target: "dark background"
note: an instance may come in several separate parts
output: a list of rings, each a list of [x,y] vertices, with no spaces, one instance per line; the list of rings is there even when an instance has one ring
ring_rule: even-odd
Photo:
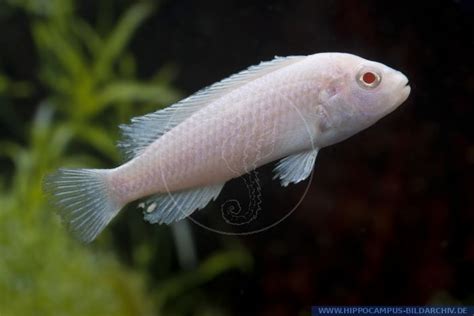
[[[399,109],[373,126],[348,140],[320,152],[309,192],[295,213],[276,227],[259,234],[239,237],[240,242],[249,249],[254,259],[254,270],[250,273],[230,272],[205,285],[205,289],[237,315],[297,315],[318,304],[356,305],[415,304],[474,304],[474,236],[473,179],[474,147],[472,141],[474,105],[474,2],[469,0],[449,1],[163,1],[156,13],[139,29],[130,46],[138,62],[139,75],[146,78],[166,62],[173,62],[180,69],[174,84],[189,94],[250,65],[279,56],[310,54],[320,52],[347,52],[384,63],[407,74],[412,88],[411,96]],[[27,28],[23,16],[19,15],[8,21],[16,26],[7,33],[3,26],[0,56],[8,74],[18,79],[35,80],[35,59],[31,57]],[[287,193],[275,184],[270,190],[272,199],[265,201],[265,212],[278,212],[279,205],[299,199],[304,186]],[[193,226],[199,256],[203,257],[227,238]],[[126,241],[126,221],[132,215],[123,217],[113,227],[119,255],[125,261],[134,244]],[[81,15],[93,22],[96,5],[94,1],[82,1],[78,7]],[[34,102],[28,102],[19,114],[26,119],[34,110]],[[126,1],[113,2],[112,13],[128,5]],[[261,169],[266,177],[271,177],[271,166]],[[0,129],[5,137],[11,136],[5,125]]]
[[[385,63],[405,73],[410,80],[412,95],[400,109],[370,129],[339,145],[323,150],[319,156],[310,192],[294,215],[282,224],[264,233],[242,238],[257,260],[257,272],[247,280],[227,279],[234,289],[235,308],[241,312],[274,315],[295,314],[302,306],[316,304],[424,304],[442,291],[461,301],[472,297],[474,279],[473,179],[474,147],[472,140],[474,89],[474,3],[468,1],[233,1],[177,1],[164,4],[157,17],[145,26],[133,46],[144,72],[158,66],[158,60],[177,60],[182,70],[178,84],[191,92],[258,61],[271,59],[275,55],[307,54],[330,51],[348,52]],[[164,47],[153,49],[153,42],[166,42]],[[204,244],[211,237],[201,237]],[[274,209],[280,203],[275,197]],[[198,229],[201,235],[209,234]]]

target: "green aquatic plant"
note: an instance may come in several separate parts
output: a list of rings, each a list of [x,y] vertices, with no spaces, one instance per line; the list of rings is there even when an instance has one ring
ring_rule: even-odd
[[[29,145],[24,146],[14,143],[2,142],[1,153],[3,157],[9,157],[14,167],[14,176],[7,187],[4,179],[0,195],[0,248],[1,253],[0,276],[0,310],[3,315],[31,315],[35,314],[52,315],[60,311],[67,311],[67,315],[102,315],[106,314],[123,315],[148,315],[151,311],[151,304],[145,300],[144,279],[137,273],[125,268],[115,260],[109,251],[99,253],[85,248],[68,237],[58,220],[44,201],[41,189],[41,180],[43,172],[55,161],[62,160],[71,164],[79,160],[84,161],[82,157],[63,157],[64,153],[74,134],[63,125],[52,125],[53,112],[49,104],[43,104],[39,109],[31,128]],[[115,304],[103,304],[112,300]]]
[[[143,238],[142,233],[131,225],[133,248],[132,257],[127,266],[116,258],[118,250],[109,230],[93,246],[85,246],[72,239],[62,226],[59,219],[45,200],[41,187],[43,175],[61,166],[109,167],[121,160],[115,145],[118,135],[117,123],[123,123],[133,116],[148,112],[178,100],[182,94],[171,85],[176,69],[171,63],[160,69],[149,80],[137,79],[136,61],[127,48],[132,36],[154,9],[149,2],[138,2],[129,8],[114,25],[98,21],[98,26],[93,26],[76,15],[73,1],[44,1],[8,0],[9,10],[22,10],[28,18],[38,64],[37,80],[31,82],[14,80],[3,74],[0,64],[0,103],[2,125],[15,137],[0,138],[0,229],[0,315],[155,315],[165,313],[169,315],[187,314],[204,315],[215,309],[209,299],[204,307],[206,294],[200,287],[230,269],[250,269],[251,260],[248,254],[239,247],[215,253],[190,270],[181,273],[172,268],[169,259],[173,250],[168,228],[155,229],[153,235]],[[32,120],[25,121],[15,114],[17,98],[41,99]],[[172,303],[191,293],[200,300],[186,300],[185,304]],[[157,255],[157,246],[160,253],[160,266],[151,271]],[[155,282],[156,275],[162,282]]]

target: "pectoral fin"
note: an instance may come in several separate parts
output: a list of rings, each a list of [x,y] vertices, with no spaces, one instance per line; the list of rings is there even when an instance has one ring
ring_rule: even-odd
[[[284,158],[278,162],[274,170],[275,174],[274,179],[279,178],[282,186],[288,186],[289,183],[297,183],[302,181],[309,177],[313,169],[314,164],[318,153],[318,149],[314,149],[312,150],[306,151],[291,155]]]

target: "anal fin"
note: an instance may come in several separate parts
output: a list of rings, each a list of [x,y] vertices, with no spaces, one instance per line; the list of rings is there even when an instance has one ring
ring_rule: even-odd
[[[215,200],[220,193],[224,185],[225,184],[216,184],[214,185],[197,188],[153,196],[146,201],[144,207],[144,219],[151,223],[169,224],[173,222],[178,221],[192,214],[196,210],[204,208],[211,200]]]

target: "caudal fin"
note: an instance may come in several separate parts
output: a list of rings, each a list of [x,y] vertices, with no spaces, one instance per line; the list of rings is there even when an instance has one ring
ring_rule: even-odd
[[[85,242],[92,242],[97,236],[117,214],[123,206],[115,201],[107,188],[106,178],[108,174],[108,170],[92,169],[59,169],[58,171],[46,177],[44,183],[44,189],[50,196],[51,200],[57,207],[62,220],[73,234],[79,239]]]

